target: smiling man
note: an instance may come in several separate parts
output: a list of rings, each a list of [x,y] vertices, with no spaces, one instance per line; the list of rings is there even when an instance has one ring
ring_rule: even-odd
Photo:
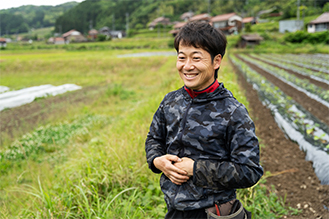
[[[217,81],[217,76],[227,44],[226,37],[207,23],[197,22],[185,25],[175,38],[175,48],[177,52],[177,59],[176,66],[184,85],[181,89],[168,93],[161,102],[159,107],[154,115],[146,141],[145,146],[147,161],[151,170],[156,173],[163,173],[160,180],[160,185],[165,197],[168,210],[165,218],[251,218],[250,212],[246,211],[236,197],[236,189],[250,187],[257,183],[263,173],[263,169],[259,164],[259,145],[253,121],[251,120],[245,107],[235,99],[231,92],[225,88],[223,84]]]

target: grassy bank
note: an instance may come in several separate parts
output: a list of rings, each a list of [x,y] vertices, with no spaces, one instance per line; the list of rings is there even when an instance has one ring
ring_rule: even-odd
[[[175,68],[175,57],[163,57],[117,58],[117,54],[127,53],[132,51],[78,51],[72,52],[64,51],[40,51],[36,50],[13,54],[8,51],[2,55],[1,72],[6,72],[2,76],[1,84],[14,89],[48,83],[56,85],[66,83],[74,83],[84,86],[106,86],[105,90],[100,90],[92,101],[76,108],[67,103],[67,110],[54,112],[58,115],[48,118],[47,124],[33,129],[23,136],[18,136],[16,142],[2,146],[0,164],[0,218],[7,218],[163,218],[166,211],[162,193],[159,186],[159,175],[153,174],[146,165],[144,142],[153,114],[166,93],[182,86]],[[239,190],[239,197],[256,218],[277,218],[297,212],[284,206],[283,200],[278,199],[273,190],[269,190],[264,187],[265,176],[254,188]],[[225,58],[220,71],[219,81],[225,81],[225,86],[232,91],[238,100],[248,106],[245,98],[237,83],[236,76]]]

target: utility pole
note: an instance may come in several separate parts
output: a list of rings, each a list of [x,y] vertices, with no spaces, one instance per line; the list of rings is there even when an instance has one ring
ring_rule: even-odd
[[[300,17],[300,13],[299,9],[300,5],[300,0],[297,0],[297,30],[301,29],[300,28],[299,25]]]
[[[115,28],[115,16],[116,15],[112,14],[112,29],[114,32]]]
[[[210,16],[210,0],[208,0],[208,13]]]
[[[158,32],[158,38],[160,38],[160,27],[159,23],[155,24],[157,25],[157,32],[158,30],[157,34]],[[159,7],[158,6],[157,10],[158,18],[160,14],[159,12],[160,12]]]
[[[126,36],[128,36],[129,26],[129,13],[126,13]]]

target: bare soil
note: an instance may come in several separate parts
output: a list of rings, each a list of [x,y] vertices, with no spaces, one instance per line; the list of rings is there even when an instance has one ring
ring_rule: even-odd
[[[305,79],[309,81],[313,84],[324,89],[329,90],[329,86],[328,84],[314,79],[306,75],[303,75],[286,68],[283,68],[274,64],[269,61],[266,61],[264,62],[275,67],[284,69],[287,72],[296,76],[297,77],[299,77],[301,79]],[[252,57],[260,61],[263,61],[259,59],[258,59],[254,57]],[[314,69],[310,69],[310,70],[315,71]]]
[[[0,147],[5,142],[9,140],[4,138],[14,139],[18,135],[23,134],[32,130],[39,125],[45,125],[50,117],[54,118],[59,117],[65,114],[68,108],[73,107],[78,107],[82,104],[84,105],[88,103],[91,104],[95,98],[95,96],[99,95],[101,91],[104,91],[106,87],[103,85],[99,86],[86,87],[76,91],[67,93],[61,95],[39,99],[29,104],[14,108],[5,110],[0,112]]]
[[[257,93],[238,70],[237,68],[233,68],[238,75],[240,85],[244,88],[246,96],[249,102],[249,111],[255,123],[257,136],[261,139],[261,144],[265,146],[261,148],[261,162],[265,171],[269,171],[273,174],[267,180],[266,185],[270,188],[274,185],[278,195],[286,199],[286,203],[292,207],[301,209],[302,213],[297,216],[288,216],[283,218],[301,219],[329,219],[329,210],[325,209],[329,206],[329,185],[322,185],[315,174],[312,166],[312,162],[305,160],[305,153],[301,151],[298,145],[287,138],[284,133],[277,125],[269,109],[262,105]],[[290,94],[293,93],[293,98],[302,100],[307,103],[309,100],[299,92],[295,91],[289,91],[291,87],[268,76],[269,74],[253,65],[248,63],[254,69],[261,74],[268,77],[266,78]],[[318,104],[311,104],[310,103],[306,109],[312,112],[317,111],[317,115],[328,124],[328,109],[322,112],[317,110]]]
[[[237,57],[239,58],[249,65],[250,67],[270,81],[276,86],[283,92],[287,95],[291,97],[298,103],[302,106],[321,121],[329,126],[329,117],[328,108],[324,105],[317,101],[309,97],[304,93],[303,93],[291,86],[285,83],[276,77],[265,71],[253,64],[245,60],[238,56]]]

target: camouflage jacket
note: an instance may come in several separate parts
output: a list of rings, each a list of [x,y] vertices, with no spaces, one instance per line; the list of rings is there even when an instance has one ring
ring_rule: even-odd
[[[154,158],[167,154],[172,154],[181,157],[188,157],[194,160],[193,176],[185,183],[179,185],[173,184],[163,173],[160,180],[161,188],[165,196],[167,207],[179,210],[193,210],[213,206],[215,201],[223,203],[236,198],[235,189],[253,186],[263,174],[263,170],[259,163],[259,146],[253,121],[251,120],[245,107],[235,99],[230,91],[221,84],[213,93],[203,93],[192,99],[184,88],[168,93],[165,97],[154,115],[146,141],[145,146],[147,161],[151,170],[156,173],[161,173],[153,164]]]

